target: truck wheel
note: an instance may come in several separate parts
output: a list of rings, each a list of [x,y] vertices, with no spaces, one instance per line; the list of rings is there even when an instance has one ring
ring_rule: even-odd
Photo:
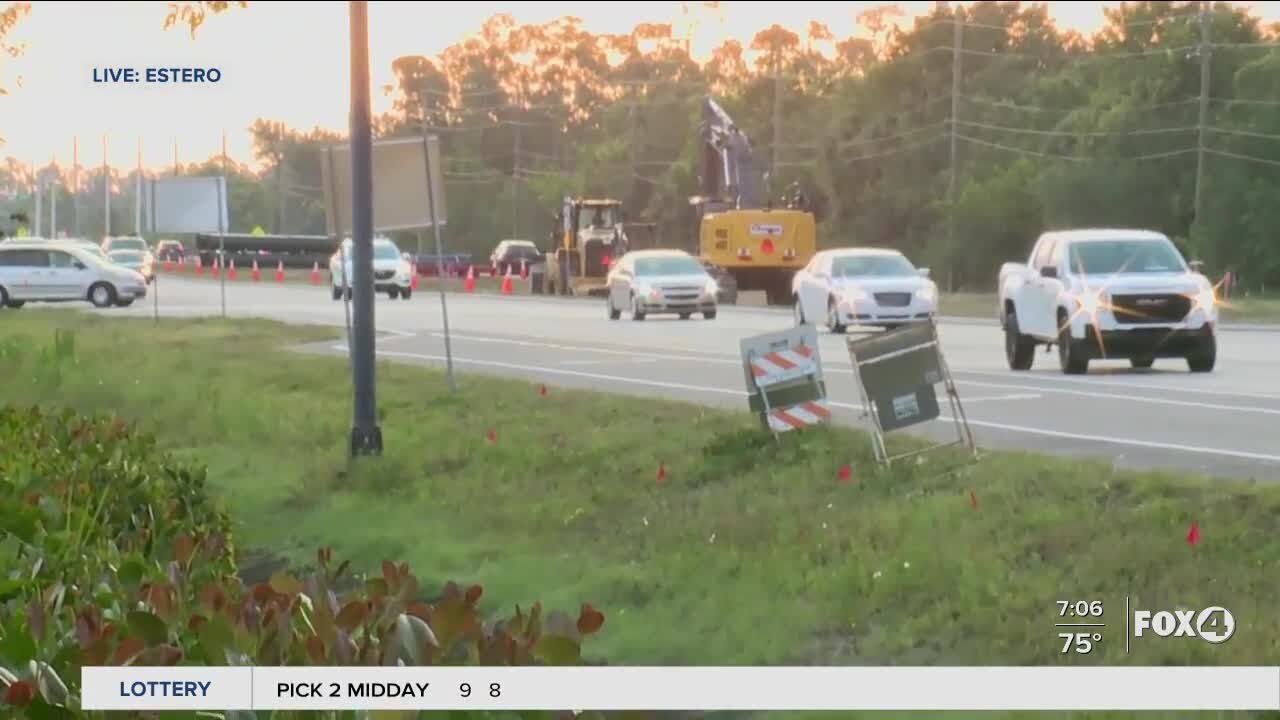
[[[1152,367],[1154,362],[1154,357],[1148,356],[1142,356],[1138,357],[1134,357],[1130,359],[1131,367],[1138,369],[1147,369]]]
[[[400,292],[398,288],[394,287],[388,290],[388,295],[390,300],[395,300],[399,299]]]
[[[606,299],[607,315],[610,320],[618,320],[621,316],[621,310],[613,308],[611,296],[607,296]]]
[[[1216,339],[1211,337],[1206,342],[1203,348],[1195,354],[1191,355],[1186,358],[1189,368],[1191,372],[1200,373],[1210,372],[1214,369],[1216,362]]]
[[[705,320],[714,320],[717,316],[717,310],[712,310],[710,311],[705,311],[703,314]]]
[[[646,316],[644,312],[639,309],[639,303],[637,298],[633,294],[631,302],[631,312],[633,321],[643,321]]]
[[[1060,326],[1058,343],[1060,366],[1063,374],[1087,374],[1089,359],[1082,354],[1082,343],[1077,341],[1072,338],[1069,325],[1065,314],[1059,314],[1058,321]]]
[[[1017,322],[1016,313],[1010,312],[1007,316],[1005,324],[1005,346],[1007,361],[1010,369],[1020,371],[1030,370],[1033,364],[1035,347],[1034,338],[1021,334]]]

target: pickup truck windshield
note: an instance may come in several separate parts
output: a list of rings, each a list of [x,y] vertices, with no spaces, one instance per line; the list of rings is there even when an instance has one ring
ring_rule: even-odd
[[[395,260],[400,258],[401,254],[397,246],[389,243],[384,244],[378,243],[374,245],[374,259],[379,260]]]
[[[838,257],[833,260],[832,271],[832,277],[901,277],[915,275],[917,271],[906,258],[898,255],[867,255],[861,256]]]
[[[642,276],[669,275],[701,275],[706,273],[702,265],[692,258],[680,257],[667,257],[665,258],[640,258],[636,260],[636,274]]]
[[[1120,273],[1160,273],[1183,272],[1186,268],[1177,250],[1169,243],[1157,240],[1120,240],[1114,241],[1073,242],[1070,247],[1071,268],[1074,273],[1085,275]]]

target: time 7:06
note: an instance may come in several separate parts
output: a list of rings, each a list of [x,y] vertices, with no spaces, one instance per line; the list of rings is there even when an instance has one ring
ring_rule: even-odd
[[[1075,616],[1086,616],[1099,617],[1103,615],[1103,601],[1078,601],[1074,602],[1066,601],[1056,601],[1059,608],[1059,612],[1060,616],[1066,616],[1069,612]]]

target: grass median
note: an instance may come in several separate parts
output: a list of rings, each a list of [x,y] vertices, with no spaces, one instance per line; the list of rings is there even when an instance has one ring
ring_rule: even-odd
[[[1280,658],[1280,630],[1276,578],[1280,576],[1280,486],[1113,470],[1109,465],[1008,453],[990,454],[972,466],[953,453],[883,471],[874,465],[866,436],[843,428],[818,429],[772,441],[749,415],[669,402],[628,398],[464,374],[453,397],[436,369],[380,363],[378,387],[387,454],[349,467],[344,453],[351,420],[347,359],[296,352],[289,346],[333,337],[332,331],[262,322],[109,320],[68,311],[0,312],[0,403],[59,405],[120,414],[143,425],[174,453],[203,462],[239,524],[238,542],[303,563],[323,544],[367,567],[387,557],[408,560],[427,586],[448,578],[483,583],[490,607],[538,598],[555,607],[589,600],[611,617],[592,649],[615,664],[1275,664]],[[1236,635],[1222,646],[1184,639],[1134,638],[1125,654],[1125,597],[1133,608],[1170,609],[1224,605],[1236,615]],[[1059,624],[1093,621],[1059,614],[1058,601],[1103,601],[1105,627],[1088,657],[1064,652]],[[54,353],[55,329],[74,334],[74,351]]]

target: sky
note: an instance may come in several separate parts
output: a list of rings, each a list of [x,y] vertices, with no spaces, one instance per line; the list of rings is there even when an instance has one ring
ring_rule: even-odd
[[[71,164],[74,138],[78,138],[80,165],[102,164],[106,136],[108,162],[120,168],[138,165],[140,137],[142,164],[150,169],[172,165],[175,149],[183,163],[202,161],[219,152],[224,131],[229,156],[253,165],[248,127],[260,116],[298,127],[346,130],[349,105],[349,3],[308,1],[299,10],[281,2],[254,0],[247,7],[209,18],[193,39],[186,25],[162,30],[169,2],[36,2],[7,39],[27,46],[21,58],[0,60],[0,81],[10,94],[0,97],[0,156],[12,156],[23,162]],[[369,2],[370,52],[374,113],[388,110],[393,100],[380,89],[394,81],[390,63],[399,55],[434,55],[474,32],[492,15],[509,12],[518,23],[540,23],[568,15],[579,17],[589,32],[625,33],[641,22],[667,22],[679,29],[688,25],[681,8],[688,5],[695,18],[693,54],[701,55],[731,36],[747,45],[756,32],[776,22],[802,33],[810,19],[825,23],[838,38],[863,34],[855,19],[863,12],[887,2],[723,2],[719,11],[706,10],[701,2],[579,2],[395,3]],[[217,67],[222,81],[211,85],[94,83],[95,68]],[[1103,2],[1050,2],[1050,12],[1061,27],[1092,33],[1103,24]],[[1280,2],[1251,3],[1258,15],[1280,21]],[[898,2],[909,17],[929,11],[931,2]]]

